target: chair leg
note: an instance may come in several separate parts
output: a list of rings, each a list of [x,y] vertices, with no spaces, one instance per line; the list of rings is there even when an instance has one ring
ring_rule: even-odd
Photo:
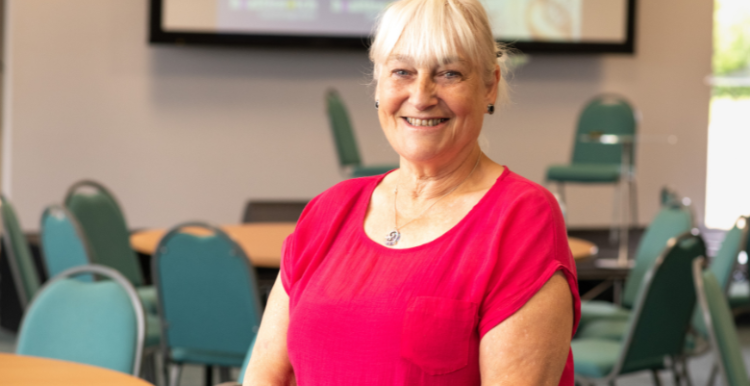
[[[657,370],[652,369],[651,372],[653,381],[655,386],[661,386],[661,380],[660,378]]]
[[[181,364],[172,363],[174,364],[170,364],[169,373],[169,386],[178,386],[181,374],[182,366]]]
[[[670,364],[671,371],[673,376],[674,384],[675,385],[681,385],[682,383],[681,379],[681,375],[677,367],[676,361],[672,360]]]
[[[714,360],[709,377],[707,382],[707,386],[713,386],[718,375],[719,369],[718,363]]]
[[[141,371],[141,377],[151,383],[156,385],[156,354],[154,350],[143,357]]]
[[[630,192],[629,206],[631,210],[631,227],[638,227],[638,218],[637,191],[636,182],[634,178],[629,180],[629,194]]]
[[[209,365],[206,365],[204,374],[205,376],[204,386],[212,386],[213,384],[213,367]]]
[[[692,381],[690,376],[689,371],[687,360],[687,356],[683,355],[680,359],[681,364],[682,368],[682,374],[684,379],[687,386],[692,386]]]
[[[617,183],[615,188],[613,206],[613,214],[612,223],[611,223],[609,240],[610,244],[614,244],[618,242],[620,238],[618,230],[621,228],[617,225],[623,220],[619,217],[623,215],[622,205],[623,201],[622,183]]]
[[[563,203],[567,204],[567,202],[565,194],[564,183],[560,182],[558,182],[557,185],[557,192],[563,202]]]

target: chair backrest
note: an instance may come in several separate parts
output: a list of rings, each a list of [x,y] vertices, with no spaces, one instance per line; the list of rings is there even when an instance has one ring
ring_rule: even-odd
[[[693,277],[699,306],[704,322],[707,327],[709,340],[717,356],[717,360],[726,386],[746,386],[750,384],[742,356],[739,337],[734,323],[734,319],[726,298],[724,289],[714,274],[711,270],[702,271],[702,261],[694,261],[693,270]]]
[[[336,90],[330,88],[326,95],[327,110],[329,121],[333,135],[339,162],[341,167],[356,166],[361,165],[361,159],[359,153],[353,128],[346,108]]]
[[[75,218],[61,205],[54,204],[47,207],[43,213],[41,220],[41,248],[47,271],[48,277],[53,277],[70,268],[91,264],[87,241]],[[86,281],[93,281],[93,277],[89,275],[80,275],[78,279]]]
[[[734,271],[738,261],[738,256],[745,248],[748,241],[748,228],[750,224],[747,217],[740,216],[737,220],[732,228],[727,232],[723,241],[716,255],[710,261],[709,269],[712,271],[720,286],[725,292],[728,291],[732,272]]]
[[[145,328],[143,308],[132,285],[118,271],[102,266],[90,265],[70,269],[53,278],[42,288],[24,316],[19,335],[16,353],[58,359],[103,367],[135,375],[139,373]],[[95,282],[85,282],[70,278],[79,274],[92,274],[101,275],[111,279]]]
[[[306,201],[249,201],[246,206],[243,218],[243,223],[266,222],[297,222],[301,214],[308,202]]]
[[[594,98],[586,105],[579,118],[574,145],[574,149],[572,157],[572,163],[594,163],[617,164],[621,162],[622,144],[604,144],[584,141],[583,136],[594,133],[603,134],[636,135],[636,117],[632,107],[626,99],[620,96],[612,94],[602,94]],[[632,164],[634,158],[632,153],[630,159]],[[632,146],[631,151],[636,147]]]
[[[237,383],[242,384],[243,384],[244,376],[251,358],[252,354],[257,338],[257,334],[253,338],[251,342],[250,346],[245,357],[243,361],[243,364],[240,370],[238,377]]]
[[[174,349],[201,350],[238,356],[240,360],[245,356],[249,346],[259,327],[262,311],[255,272],[243,250],[221,230],[204,223],[184,223],[173,228],[162,238],[152,259],[154,280],[159,296],[160,317],[162,322],[162,342],[166,356]],[[203,230],[203,235],[192,234],[189,228]]]
[[[27,307],[41,286],[39,277],[33,260],[31,251],[17,217],[15,210],[10,202],[4,195],[0,195],[0,215],[2,218],[3,236],[2,240],[4,244],[6,253],[20,303],[23,308]]]
[[[657,258],[663,251],[670,239],[689,231],[693,225],[692,209],[678,202],[670,202],[661,209],[655,218],[646,229],[641,239],[635,254],[635,265],[628,276],[624,289],[622,300],[622,305],[627,308],[632,308],[638,296],[643,278],[646,273],[653,265]]]
[[[118,202],[112,193],[99,183],[87,179],[76,183],[69,188],[64,201],[66,208],[73,214],[80,225],[89,244],[91,253],[91,258],[94,263],[112,267],[124,275],[136,287],[143,285],[144,279],[135,253],[130,246],[129,233],[124,215]]]
[[[650,365],[662,365],[665,357],[673,357],[682,353],[685,339],[695,305],[695,292],[692,276],[692,263],[694,259],[705,256],[705,243],[700,236],[687,233],[670,240],[669,245],[657,260],[644,278],[641,284],[643,287],[630,318],[630,330],[626,333],[620,362],[614,368],[618,374],[642,369]]]

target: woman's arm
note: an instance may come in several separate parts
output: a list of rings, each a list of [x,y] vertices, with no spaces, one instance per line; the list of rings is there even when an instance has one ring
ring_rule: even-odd
[[[243,386],[287,386],[296,385],[294,374],[288,355],[287,346],[287,333],[289,322],[289,298],[278,277],[270,294],[262,320],[258,335],[243,382]]]
[[[480,343],[480,371],[483,386],[490,385],[535,385],[558,385],[569,353],[573,324],[573,300],[570,288],[563,273],[558,271],[550,279],[521,309],[485,334]]]

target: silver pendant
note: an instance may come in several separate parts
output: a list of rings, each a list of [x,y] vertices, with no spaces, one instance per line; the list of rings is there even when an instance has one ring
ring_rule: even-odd
[[[395,246],[399,242],[401,235],[399,231],[397,230],[393,230],[387,235],[386,240],[386,245],[389,246]]]

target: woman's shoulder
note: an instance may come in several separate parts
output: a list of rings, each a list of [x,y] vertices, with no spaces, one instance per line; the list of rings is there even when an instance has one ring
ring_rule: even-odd
[[[498,188],[496,193],[501,199],[496,201],[501,204],[526,205],[547,207],[553,209],[559,210],[559,205],[556,199],[548,189],[541,185],[512,171],[506,167],[505,172],[501,176],[496,183]]]
[[[316,222],[322,219],[334,217],[335,212],[346,211],[351,210],[360,200],[364,199],[363,195],[367,195],[383,176],[379,175],[377,176],[363,177],[348,179],[338,183],[324,191],[311,200],[304,210],[300,219],[300,223],[308,221],[312,218]]]

